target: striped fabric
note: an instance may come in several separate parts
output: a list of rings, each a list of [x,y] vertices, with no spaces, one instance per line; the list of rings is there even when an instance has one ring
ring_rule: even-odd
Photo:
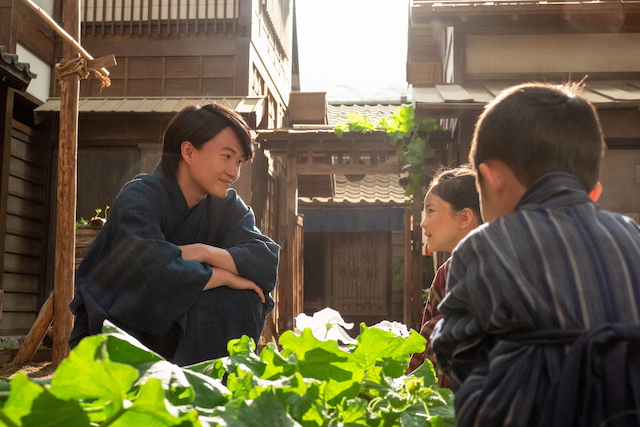
[[[446,295],[439,308],[444,318],[436,327],[431,339],[439,362],[452,378],[456,392],[456,408],[459,426],[522,426],[537,425],[546,393],[561,369],[568,348],[567,344],[538,345],[510,340],[504,337],[537,331],[591,330],[602,324],[623,322],[640,323],[640,227],[628,217],[602,210],[590,200],[584,188],[572,175],[553,173],[543,177],[530,188],[512,214],[483,225],[470,233],[453,252]]]

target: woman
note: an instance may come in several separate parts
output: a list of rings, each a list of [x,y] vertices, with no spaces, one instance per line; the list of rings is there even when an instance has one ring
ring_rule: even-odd
[[[457,168],[440,170],[431,181],[424,203],[425,217],[421,224],[426,237],[429,250],[436,252],[452,252],[456,245],[472,230],[482,223],[480,211],[479,196],[476,189],[475,180],[475,172],[465,164]],[[445,285],[451,257],[438,268],[430,289],[423,316],[420,332],[427,340],[427,349],[422,353],[416,353],[412,355],[408,369],[409,373],[418,368],[427,358],[435,365],[435,358],[429,346],[429,338],[436,324],[442,316],[436,307],[445,295]],[[449,380],[442,373],[438,372],[438,385],[442,387],[449,387]]]

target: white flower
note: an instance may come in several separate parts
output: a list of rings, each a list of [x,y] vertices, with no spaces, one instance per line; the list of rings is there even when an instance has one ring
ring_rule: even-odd
[[[316,313],[311,317],[303,313],[298,315],[295,320],[297,329],[301,331],[308,328],[312,330],[314,337],[322,341],[334,340],[343,342],[345,344],[354,344],[358,342],[348,335],[345,330],[353,328],[353,323],[348,323],[344,321],[339,312],[328,307]]]
[[[397,336],[406,338],[410,336],[410,333],[406,325],[398,322],[392,322],[385,320],[375,325],[371,326],[372,328],[376,328],[384,330],[393,333]]]

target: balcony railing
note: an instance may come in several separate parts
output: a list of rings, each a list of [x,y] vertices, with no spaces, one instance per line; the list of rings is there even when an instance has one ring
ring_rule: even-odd
[[[82,0],[82,35],[152,34],[228,32],[235,32],[238,24],[239,10],[239,0]]]

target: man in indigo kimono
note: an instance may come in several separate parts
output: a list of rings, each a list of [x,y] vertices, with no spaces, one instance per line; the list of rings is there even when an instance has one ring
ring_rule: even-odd
[[[152,175],[139,176],[125,184],[109,212],[109,218],[79,267],[76,276],[77,294],[70,306],[77,320],[69,342],[73,348],[85,336],[100,333],[105,318],[121,327],[167,359],[182,366],[227,355],[227,341],[246,335],[258,341],[267,315],[275,305],[269,293],[275,288],[279,246],[256,228],[253,212],[230,187],[238,179],[242,165],[253,156],[253,147],[250,130],[237,113],[216,104],[186,107],[174,117],[164,133],[162,160]]]
[[[458,426],[556,426],[639,425],[640,388],[640,228],[631,218],[602,210],[596,203],[601,187],[598,182],[604,143],[595,109],[572,88],[529,83],[506,91],[486,107],[476,127],[469,158],[476,170],[484,225],[471,232],[453,251],[446,295],[439,307],[443,317],[431,337],[437,359],[454,384]]]

